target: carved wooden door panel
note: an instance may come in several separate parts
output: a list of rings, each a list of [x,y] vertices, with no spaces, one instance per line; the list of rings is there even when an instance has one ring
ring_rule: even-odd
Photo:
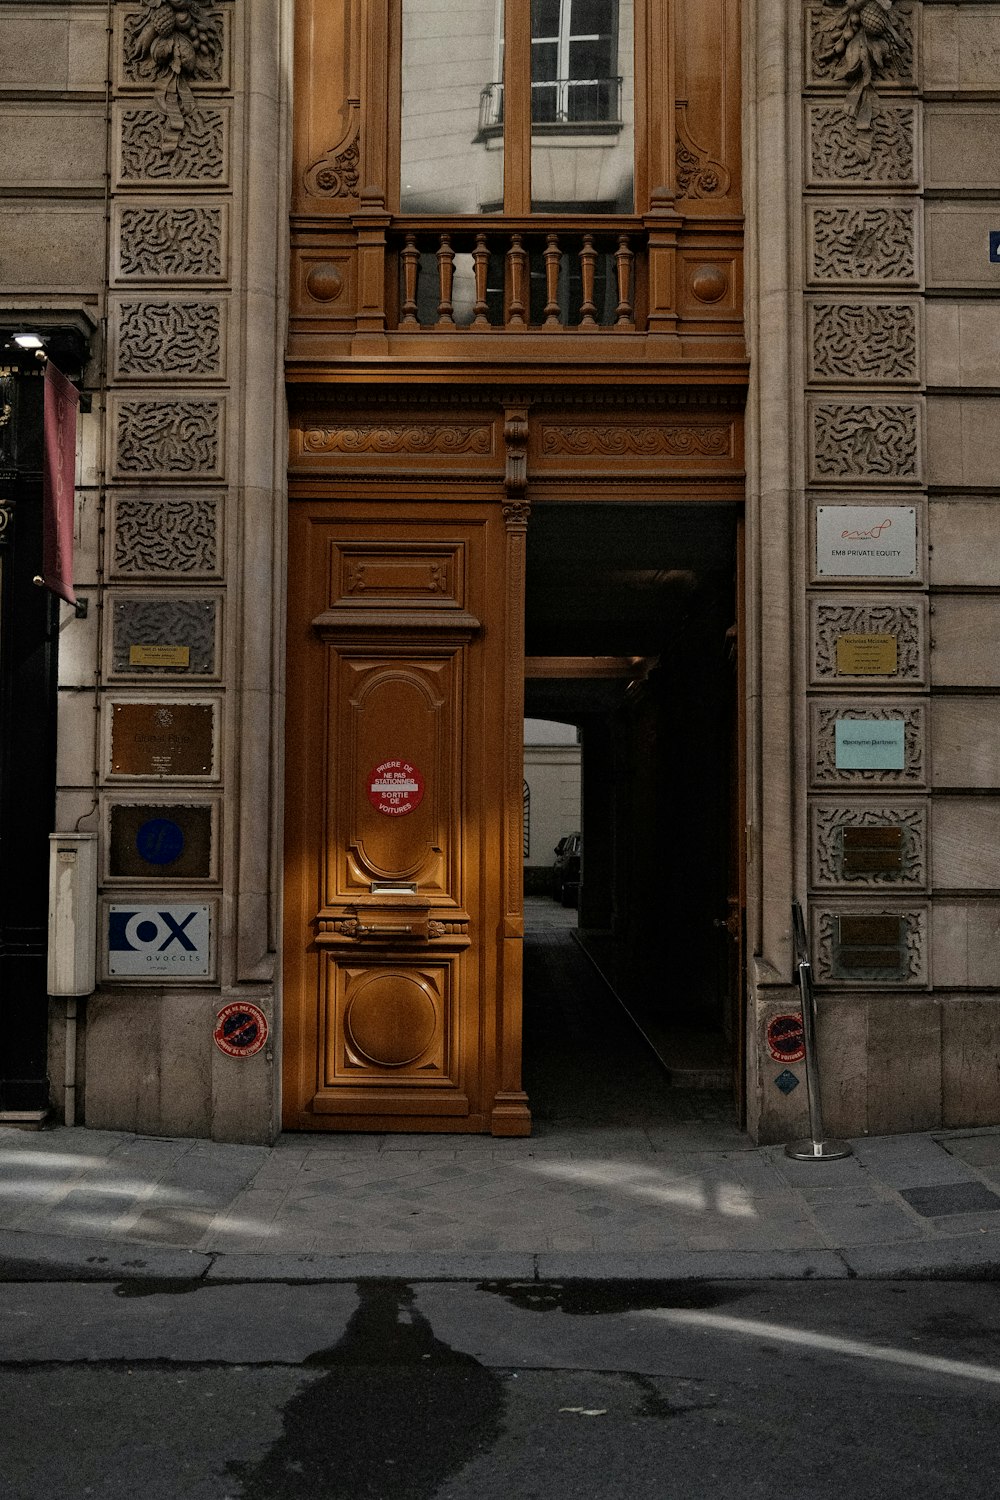
[[[284,1040],[285,1125],[290,1128],[488,1130],[498,1084],[497,1037],[514,1012],[519,1024],[519,972],[504,973],[502,859],[505,804],[502,736],[505,530],[497,507],[469,506],[391,506],[388,517],[366,505],[310,501],[293,505],[290,519]]]

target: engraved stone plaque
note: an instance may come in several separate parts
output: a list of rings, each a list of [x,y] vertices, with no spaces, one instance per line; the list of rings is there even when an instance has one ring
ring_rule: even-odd
[[[129,702],[115,704],[112,717],[111,766],[112,773],[139,776],[210,776],[214,771],[214,707],[209,703],[159,703]]]
[[[142,879],[178,878],[205,879],[211,875],[212,847],[212,807],[208,804],[116,804],[110,810],[109,874],[113,877],[121,876]]]
[[[860,825],[840,828],[842,874],[846,878],[875,873],[886,874],[902,874],[904,869],[904,828],[900,825]]]
[[[837,672],[841,675],[894,675],[898,666],[897,636],[889,634],[873,633],[869,634],[844,634],[838,637],[836,650]]]

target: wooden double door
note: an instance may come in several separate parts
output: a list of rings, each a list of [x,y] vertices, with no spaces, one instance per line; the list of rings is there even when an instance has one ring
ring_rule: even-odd
[[[531,1118],[520,1086],[522,901],[521,892],[522,587],[518,568],[524,540],[498,503],[393,503],[389,514],[375,503],[316,499],[293,501],[290,514],[284,1009],[284,1125],[293,1129],[529,1132]]]

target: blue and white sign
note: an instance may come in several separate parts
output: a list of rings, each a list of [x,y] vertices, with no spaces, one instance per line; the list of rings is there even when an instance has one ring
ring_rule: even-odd
[[[1000,263],[1000,230],[991,230],[989,233],[989,259],[991,263]]]
[[[845,719],[835,721],[835,764],[837,769],[860,770],[903,770],[905,761],[905,725],[902,719],[887,720]]]
[[[211,907],[207,904],[142,904],[130,903],[111,903],[107,909],[108,965],[108,977],[152,978],[169,977],[208,977],[211,973]]]

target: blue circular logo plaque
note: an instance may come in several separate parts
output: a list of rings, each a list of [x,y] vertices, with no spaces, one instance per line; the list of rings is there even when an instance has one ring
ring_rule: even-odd
[[[136,835],[136,847],[141,857],[148,863],[161,866],[171,864],[178,859],[184,848],[184,835],[180,826],[171,820],[154,817],[141,825]]]

